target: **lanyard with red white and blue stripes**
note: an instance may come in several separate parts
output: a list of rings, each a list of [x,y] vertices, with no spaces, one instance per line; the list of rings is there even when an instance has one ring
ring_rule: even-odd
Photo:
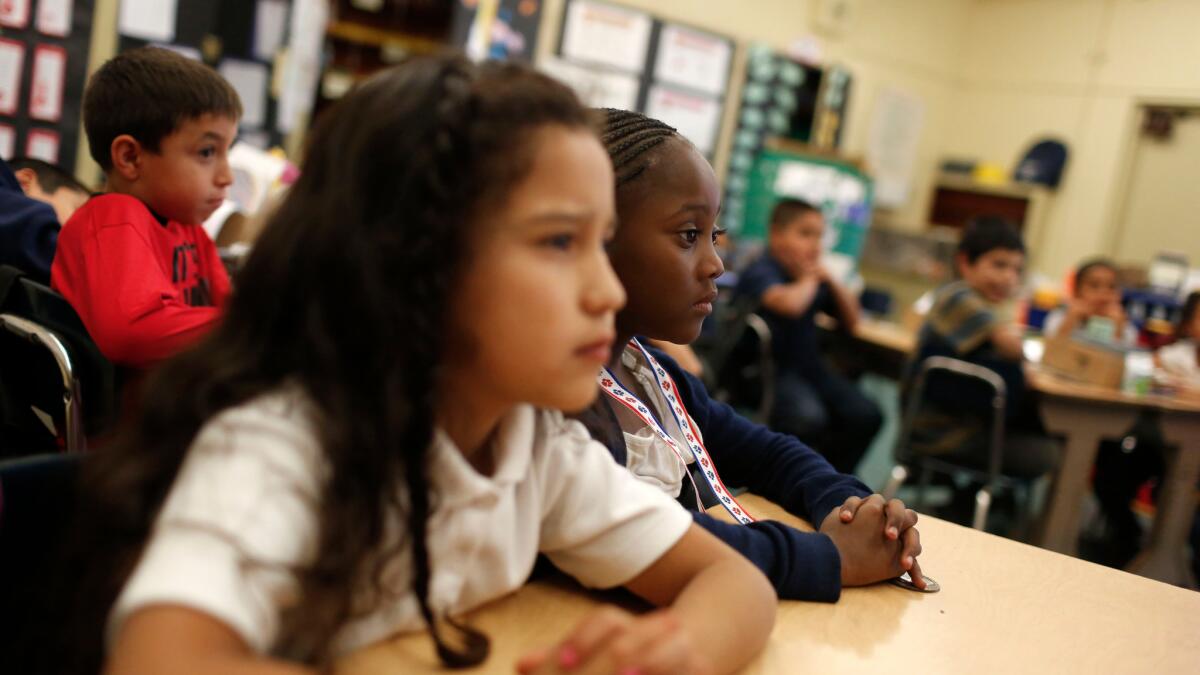
[[[685,410],[677,387],[671,377],[640,343],[634,337],[629,344],[639,350],[649,365],[657,385],[663,394],[674,419],[693,456],[702,469],[701,474],[727,511],[742,525],[756,521],[732,496],[721,480],[690,415]],[[680,460],[684,461],[677,443],[650,413],[646,405],[622,386],[614,374],[606,367],[599,375],[598,380],[601,387],[608,395],[623,405],[648,426],[668,445]]]

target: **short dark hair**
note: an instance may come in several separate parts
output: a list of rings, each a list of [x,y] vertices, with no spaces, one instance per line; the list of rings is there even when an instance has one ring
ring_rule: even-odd
[[[965,256],[968,263],[973,263],[981,256],[993,250],[1001,249],[1025,253],[1025,247],[1019,231],[1013,223],[1001,216],[979,216],[970,220],[964,229],[957,251]]]
[[[809,202],[796,198],[785,198],[778,202],[774,207],[771,214],[769,223],[771,232],[790,223],[810,212],[821,212],[818,208]]]
[[[84,95],[83,108],[84,124],[91,156],[106,171],[112,170],[110,148],[114,139],[123,134],[131,135],[151,151],[158,152],[160,141],[187,121],[208,114],[240,118],[242,114],[241,102],[234,88],[212,68],[167,49],[156,47],[141,47],[120,54],[109,60],[90,78]]]
[[[1078,266],[1074,275],[1073,282],[1073,288],[1077,295],[1081,283],[1088,273],[1096,269],[1107,269],[1117,275],[1118,271],[1116,264],[1110,259],[1103,257],[1097,257],[1085,261]]]
[[[25,169],[33,171],[42,190],[51,195],[61,189],[66,189],[90,195],[91,191],[78,180],[74,175],[62,168],[39,159],[23,157],[9,160],[8,163],[13,172]]]

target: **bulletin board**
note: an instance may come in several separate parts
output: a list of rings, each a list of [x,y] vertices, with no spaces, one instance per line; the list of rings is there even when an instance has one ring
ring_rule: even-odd
[[[635,110],[661,120],[675,127],[711,160],[715,153],[725,106],[735,44],[729,37],[675,22],[666,21],[646,12],[599,0],[567,0],[554,61],[538,65],[575,88],[589,105]]]
[[[732,233],[758,232],[763,226],[747,208],[747,192],[752,168],[766,140],[771,137],[786,138],[822,149],[833,150],[840,144],[843,120],[848,102],[852,79],[849,73],[836,65],[823,67],[800,62],[761,44],[753,44],[748,47],[746,71],[726,180],[726,192],[723,204],[723,223]]]
[[[90,43],[94,0],[0,0],[0,157],[7,159],[23,156],[34,157],[73,171],[79,139],[81,105]]]
[[[451,33],[451,44],[473,57],[501,60],[531,61],[540,28],[544,0],[495,0],[494,12],[490,19],[479,16],[481,4],[478,0],[458,0],[454,15],[454,21]],[[478,35],[483,30],[487,35]]]
[[[262,149],[282,144],[284,133],[280,128],[278,95],[271,83],[277,80],[276,55],[286,45],[293,0],[121,0],[118,15],[118,52],[150,44],[169,47],[216,68],[238,91],[244,111],[239,130],[239,139]]]
[[[748,184],[745,194],[745,225],[741,233],[746,240],[764,239],[771,211],[779,200],[786,197],[800,198],[822,209],[827,225],[825,251],[843,256],[852,267],[859,258],[871,221],[873,190],[872,180],[855,166],[829,159],[778,150],[764,150],[759,153],[748,174]]]

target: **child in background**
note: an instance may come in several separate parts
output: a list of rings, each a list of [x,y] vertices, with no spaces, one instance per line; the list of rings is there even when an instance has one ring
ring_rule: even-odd
[[[1186,299],[1179,323],[1176,330],[1176,342],[1160,349],[1156,355],[1157,365],[1193,397],[1200,396],[1200,291],[1193,291]]]
[[[857,299],[820,263],[821,245],[825,224],[820,210],[799,199],[784,199],[775,206],[771,215],[766,254],[741,273],[736,293],[756,307],[770,327],[776,376],[775,397],[770,420],[771,428],[791,434],[820,449],[838,471],[852,474],[883,422],[880,408],[862,393],[854,383],[832,369],[820,354],[816,316],[819,311],[834,317],[843,333],[852,334],[860,312]]]
[[[905,382],[925,359],[934,356],[948,356],[993,369],[1006,384],[1006,429],[1002,473],[1032,478],[1043,475],[1057,466],[1058,444],[1046,434],[1024,381],[1021,328],[1000,316],[998,306],[1012,298],[1018,288],[1025,260],[1024,244],[1014,225],[1000,218],[984,217],[967,224],[954,259],[960,279],[938,289],[918,337],[917,353]],[[991,400],[958,380],[931,382],[926,393],[928,412],[914,420],[913,437],[926,454],[937,455],[985,470],[989,459],[987,426]],[[958,493],[965,500],[973,499],[973,489]]]
[[[916,557],[921,552],[915,514],[899,500],[885,501],[852,476],[837,473],[824,458],[791,435],[773,432],[742,417],[727,405],[710,399],[702,383],[664,352],[641,344],[642,337],[685,345],[696,338],[716,296],[715,280],[724,269],[715,249],[719,195],[715,175],[705,158],[670,126],[638,113],[607,109],[603,139],[615,167],[618,228],[607,252],[628,296],[627,306],[616,315],[617,336],[607,368],[598,375],[603,395],[581,416],[595,438],[605,443],[618,463],[691,509],[694,520],[744,554],[769,576],[781,598],[836,602],[842,587],[877,582],[910,571],[918,586],[925,586]],[[751,521],[724,488],[721,477],[769,499],[819,528],[817,533],[804,533],[774,521]],[[742,524],[729,524],[705,514],[702,504],[723,504]]]
[[[1139,487],[1149,479],[1162,474],[1162,434],[1154,415],[1142,413],[1120,441],[1104,439],[1098,447],[1092,486],[1107,524],[1106,538],[1090,557],[1096,561],[1122,568],[1136,552],[1141,535],[1141,528],[1129,506]],[[1042,330],[1047,339],[1068,339],[1075,331],[1084,330],[1092,340],[1109,333],[1108,343],[1127,348],[1137,346],[1137,330],[1127,318],[1122,307],[1117,267],[1106,258],[1094,258],[1081,263],[1074,274],[1071,299],[1066,308],[1056,310],[1047,316]]]
[[[200,225],[221,204],[232,179],[226,155],[235,137],[242,106],[234,89],[211,68],[166,49],[147,47],[129,51],[112,58],[93,75],[84,94],[83,115],[91,155],[106,173],[105,194],[90,199],[62,228],[52,270],[51,285],[71,303],[103,355],[116,364],[143,370],[189,345],[212,328],[230,291],[230,282],[213,243]]]
[[[37,159],[20,158],[6,162],[0,159],[0,263],[16,267],[39,283],[50,284],[51,267],[61,226],[88,199],[89,191],[73,176],[60,168]]]
[[[1127,318],[1121,304],[1121,290],[1118,283],[1118,273],[1115,263],[1105,258],[1095,258],[1080,264],[1074,275],[1072,298],[1065,309],[1058,309],[1047,315],[1043,328],[1044,335],[1048,338],[1067,338],[1075,331],[1086,327],[1093,318],[1106,320],[1112,323],[1113,343],[1126,347],[1134,347],[1137,341],[1137,330]]]
[[[138,425],[119,444],[94,458],[85,481],[91,538],[82,549],[102,576],[101,601],[83,603],[102,612],[120,590],[108,620],[108,673],[171,672],[184,663],[195,673],[312,673],[269,656],[325,667],[341,655],[403,631],[429,630],[444,665],[473,665],[486,657],[487,639],[453,618],[513,591],[529,576],[539,551],[589,587],[624,586],[664,610],[636,617],[612,607],[596,612],[559,646],[524,658],[521,670],[666,673],[735,671],[763,646],[772,628],[775,597],[755,567],[700,528],[672,500],[628,475],[580,425],[542,407],[583,408],[595,398],[595,372],[610,353],[614,314],[625,298],[602,249],[614,221],[610,166],[592,127],[593,119],[569,89],[523,66],[438,57],[418,59],[375,76],[340,101],[313,130],[303,173],[269,223],[244,267],[224,320],[204,342],[168,363],[149,380]],[[103,623],[94,613],[74,616],[85,629]],[[89,650],[41,650],[97,656],[98,640]]]

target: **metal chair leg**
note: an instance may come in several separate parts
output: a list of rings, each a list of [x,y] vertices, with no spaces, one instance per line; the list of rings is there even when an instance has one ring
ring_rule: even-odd
[[[919,484],[917,497],[916,501],[920,510],[925,511],[928,507],[928,487],[931,481],[933,470],[926,464],[922,463],[920,470]]]
[[[889,479],[882,493],[886,500],[890,500],[894,498],[899,489],[907,479],[909,473],[908,468],[901,464],[897,464],[891,470]]]
[[[1031,514],[1032,510],[1032,491],[1030,485],[1019,483],[1013,486],[1016,505],[1016,522],[1012,534],[1013,538],[1020,541],[1029,541],[1031,533],[1032,518]]]
[[[986,531],[987,516],[992,502],[992,486],[985,486],[976,493],[975,502],[975,508],[972,523],[972,527],[977,530]]]

